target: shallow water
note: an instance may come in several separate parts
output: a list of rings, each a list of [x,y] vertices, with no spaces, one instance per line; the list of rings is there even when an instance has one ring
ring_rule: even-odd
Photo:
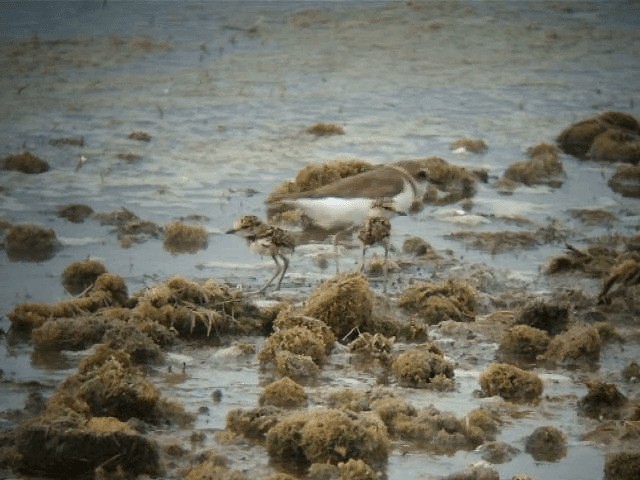
[[[53,259],[40,263],[13,262],[0,254],[0,314],[27,300],[53,302],[67,297],[58,277],[69,263],[89,257],[101,259],[110,271],[124,277],[131,292],[178,274],[192,279],[215,278],[251,290],[270,273],[271,262],[252,256],[238,238],[222,234],[239,214],[264,215],[266,194],[305,165],[340,158],[358,158],[376,163],[437,155],[457,165],[487,168],[493,181],[513,162],[524,159],[526,147],[552,140],[571,122],[610,109],[640,115],[637,82],[640,60],[632,46],[640,40],[640,3],[607,2],[430,2],[413,7],[403,3],[245,2],[240,9],[235,2],[0,2],[0,157],[27,149],[50,162],[51,171],[36,176],[4,171],[0,174],[0,219],[14,222],[34,221],[54,229],[63,246]],[[561,156],[568,177],[561,188],[519,188],[510,196],[500,195],[490,183],[479,186],[470,214],[461,215],[457,206],[427,207],[415,216],[394,219],[393,242],[398,248],[408,236],[422,236],[441,253],[447,251],[466,268],[482,264],[536,295],[556,288],[540,271],[550,256],[563,250],[563,242],[493,256],[446,237],[454,231],[530,230],[558,222],[570,242],[580,247],[585,238],[612,233],[637,234],[640,212],[637,201],[611,192],[606,182],[616,168]],[[189,351],[188,380],[161,388],[193,411],[206,404],[210,413],[199,417],[195,428],[222,430],[228,409],[255,406],[262,387],[256,358],[230,361],[211,382],[209,371],[220,364],[213,349]],[[568,456],[557,463],[539,463],[523,452],[509,463],[495,466],[503,479],[523,470],[535,478],[602,478],[603,449],[577,439],[589,427],[575,417],[574,404],[567,402],[502,429],[499,438],[523,449],[523,437],[545,422],[562,425],[570,437]],[[209,237],[208,248],[195,254],[171,255],[157,238],[122,249],[112,228],[92,219],[76,225],[57,217],[58,206],[81,202],[102,213],[126,207],[141,218],[161,224],[183,217],[202,214]],[[36,381],[48,392],[75,367],[76,353],[64,364],[32,358],[29,344],[8,345],[6,339],[0,346],[2,376],[0,409],[19,408],[29,390],[15,383]],[[478,364],[455,371],[459,389],[455,393],[403,392],[413,401],[462,414],[485,401],[474,397],[479,372],[493,360],[495,344],[475,345]],[[386,471],[389,479],[449,474],[481,459],[477,452],[460,452],[451,458],[395,449]],[[334,272],[331,267],[322,271],[300,247],[285,280],[283,296],[298,297]],[[375,376],[362,373],[333,368],[338,356],[323,373],[329,382],[316,388],[320,400],[324,389],[348,385],[363,388],[375,385]],[[232,466],[269,474],[268,458],[260,447],[246,447],[252,452],[231,452]],[[573,372],[540,372],[561,377],[557,382],[545,379],[545,392],[582,396],[587,391]],[[618,218],[607,226],[586,226],[570,216],[570,209],[588,207],[609,210]],[[460,137],[481,138],[490,146],[486,155],[453,154],[448,145]],[[600,368],[618,372],[637,353],[636,345],[624,354],[607,349]],[[315,139],[304,131],[318,121],[343,125],[346,135]],[[84,146],[53,146],[50,139],[82,136]],[[496,217],[525,216],[534,226],[516,227]],[[465,354],[443,336],[446,354],[459,361]],[[357,264],[360,252],[344,250],[342,268]],[[135,129],[153,136],[148,144],[126,138]],[[590,295],[601,287],[597,281],[578,280]],[[408,272],[411,278],[429,278],[429,268]],[[223,401],[213,405],[210,391],[220,387]],[[117,155],[140,154],[140,160],[128,162]],[[409,280],[397,278],[394,294]],[[75,170],[80,154],[88,161]],[[9,324],[3,315],[0,326],[7,331]]]

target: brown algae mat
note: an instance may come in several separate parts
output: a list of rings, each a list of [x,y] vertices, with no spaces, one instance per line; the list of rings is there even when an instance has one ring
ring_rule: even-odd
[[[599,312],[602,319],[614,312],[636,315],[635,285],[626,286],[604,304],[595,297],[572,305],[572,314],[565,298],[529,299],[524,295],[508,316],[489,312],[486,305],[501,301],[471,279],[450,278],[440,283],[417,283],[406,288],[398,298],[379,297],[361,273],[345,273],[325,280],[304,298],[258,307],[252,299],[213,280],[199,282],[177,276],[130,295],[123,280],[94,259],[70,264],[61,280],[79,296],[56,303],[23,303],[8,314],[15,330],[29,334],[36,350],[92,350],[34,413],[22,413],[7,433],[2,459],[4,467],[26,474],[61,475],[160,475],[176,470],[191,478],[204,478],[205,472],[240,476],[233,456],[222,453],[245,438],[264,451],[277,475],[295,478],[324,469],[335,475],[356,471],[371,479],[383,473],[398,441],[412,450],[444,455],[481,448],[488,458],[518,458],[516,446],[495,443],[506,423],[516,423],[524,411],[546,410],[548,403],[563,402],[561,395],[547,393],[541,367],[555,369],[570,366],[574,371],[590,373],[608,344],[624,341],[612,324],[582,321],[574,311]],[[264,386],[256,405],[229,410],[224,428],[216,436],[217,447],[195,456],[175,438],[158,441],[151,432],[162,425],[179,432],[193,427],[195,416],[174,400],[164,397],[147,372],[166,363],[166,355],[187,345],[214,346],[267,336],[261,347],[240,349],[259,360]],[[499,342],[499,348],[477,377],[476,407],[461,415],[404,398],[402,392],[427,391],[455,396],[461,381],[456,377],[473,361],[455,352],[448,342],[425,341],[414,334],[420,325],[425,332],[434,329],[437,338],[453,337],[462,342]],[[593,380],[574,407],[576,415],[612,422],[637,423],[638,400],[622,394],[615,383]],[[558,462],[567,457],[567,431],[546,425],[542,414],[539,427],[528,434],[523,450],[537,461]],[[378,384],[372,388],[322,388],[321,384],[345,373],[335,368],[335,356],[350,359],[355,372],[375,372]],[[635,442],[624,432],[608,429],[607,435],[618,443],[620,451],[632,456]],[[607,460],[606,469],[616,470],[615,456]],[[625,378],[635,380],[632,363]],[[605,435],[596,429],[589,436]],[[37,450],[41,462],[32,461]],[[501,400],[483,403],[482,398]]]

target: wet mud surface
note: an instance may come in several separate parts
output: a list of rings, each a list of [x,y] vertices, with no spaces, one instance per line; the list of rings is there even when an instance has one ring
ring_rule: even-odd
[[[0,301],[0,476],[28,478],[368,478],[632,479],[639,473],[640,256],[638,54],[628,46],[638,41],[638,4],[539,2],[248,3],[241,9],[231,2],[95,2],[0,3],[0,96],[5,114],[0,120]],[[337,255],[327,234],[302,229],[297,212],[267,211],[266,201],[286,192],[298,192],[387,163],[418,158],[429,166],[431,187],[409,215],[393,218],[387,294],[383,290],[382,247],[371,247],[363,274],[357,238],[340,242]],[[255,215],[291,230],[297,244],[280,290],[253,295],[274,272],[274,261],[251,253],[243,239],[226,233],[240,215]]]

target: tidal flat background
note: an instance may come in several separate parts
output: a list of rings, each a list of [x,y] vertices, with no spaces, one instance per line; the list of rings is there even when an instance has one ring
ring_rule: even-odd
[[[505,196],[492,185],[512,162],[524,159],[527,147],[554,140],[569,123],[612,109],[639,115],[640,29],[640,1],[372,2],[197,2],[87,0],[0,2],[0,158],[26,149],[49,161],[50,171],[36,176],[10,171],[0,172],[0,219],[10,223],[35,222],[55,230],[62,247],[52,259],[38,263],[14,262],[0,251],[0,328],[10,330],[6,313],[24,301],[54,302],[69,297],[59,279],[66,265],[91,256],[125,279],[130,292],[149,287],[177,274],[192,279],[213,278],[250,291],[271,273],[272,261],[253,256],[239,238],[223,234],[240,214],[264,216],[267,194],[308,164],[355,158],[377,163],[438,155],[453,164],[488,171],[489,177],[473,197],[473,216],[461,213],[458,205],[426,206],[420,213],[393,220],[393,243],[398,247],[410,236],[421,236],[440,252],[449,252],[459,269],[485,268],[519,287],[541,295],[559,286],[541,272],[549,258],[563,250],[562,242],[495,254],[470,247],[448,235],[459,230],[500,231],[507,227],[501,218],[521,216],[538,226],[562,225],[571,243],[581,247],[587,238],[610,234],[637,235],[640,216],[637,199],[621,197],[606,185],[616,166],[561,156],[567,177],[561,187],[522,187]],[[194,412],[208,404],[210,414],[198,417],[194,428],[209,432],[224,429],[227,410],[255,406],[262,387],[257,358],[233,362],[222,360],[213,349],[185,349],[191,379],[160,388]],[[588,427],[575,413],[575,401],[533,408],[529,416],[503,428],[499,438],[524,450],[521,440],[537,426],[553,423],[569,435],[568,455],[558,462],[536,462],[523,451],[510,462],[494,466],[503,479],[522,471],[537,479],[601,479],[606,447],[580,439]],[[84,203],[97,212],[112,212],[124,208],[159,226],[182,218],[206,227],[209,247],[194,254],[173,255],[156,236],[124,247],[111,227],[93,219],[73,224],[57,215],[60,205]],[[0,348],[0,409],[21,408],[27,395],[25,383],[35,380],[49,394],[87,352],[48,356],[35,353],[29,343],[9,343],[4,336]],[[456,372],[457,390],[446,394],[408,389],[405,395],[413,402],[463,414],[484,401],[474,396],[479,372],[492,361],[495,344],[477,343],[478,364]],[[386,471],[388,479],[415,479],[450,473],[480,460],[480,453],[461,451],[448,457],[397,448],[392,453]],[[584,379],[590,375],[605,378],[639,356],[637,343],[621,352],[617,346],[604,350],[598,372],[541,371],[548,395],[585,395]],[[324,247],[318,244],[294,255],[282,295],[295,300],[335,272],[316,265],[308,254]],[[339,387],[368,388],[376,382],[370,374],[338,368],[345,358],[336,354],[316,392]],[[275,471],[262,447],[227,447],[231,466],[265,476]],[[588,208],[611,211],[615,221],[587,226],[570,215],[572,209]],[[452,152],[450,144],[461,137],[484,139],[489,151],[479,155]],[[320,121],[342,125],[345,135],[314,137],[305,130]],[[602,285],[593,279],[575,279],[570,282],[593,296]],[[345,249],[341,261],[344,268],[358,268],[359,249]],[[468,355],[441,334],[447,355],[454,359]],[[430,279],[429,268],[411,271],[412,279]],[[128,138],[136,130],[150,134],[148,143]],[[224,391],[223,401],[211,406],[212,389]],[[391,292],[397,294],[405,285],[399,272]],[[83,139],[77,144],[54,142],[62,138]],[[225,450],[210,435],[207,446]],[[637,397],[637,385],[624,393]]]

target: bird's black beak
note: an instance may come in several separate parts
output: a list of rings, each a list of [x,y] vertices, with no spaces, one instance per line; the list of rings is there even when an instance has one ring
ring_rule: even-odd
[[[232,228],[232,229],[229,230],[224,233],[228,234],[233,234],[237,232],[237,230],[236,230]]]

